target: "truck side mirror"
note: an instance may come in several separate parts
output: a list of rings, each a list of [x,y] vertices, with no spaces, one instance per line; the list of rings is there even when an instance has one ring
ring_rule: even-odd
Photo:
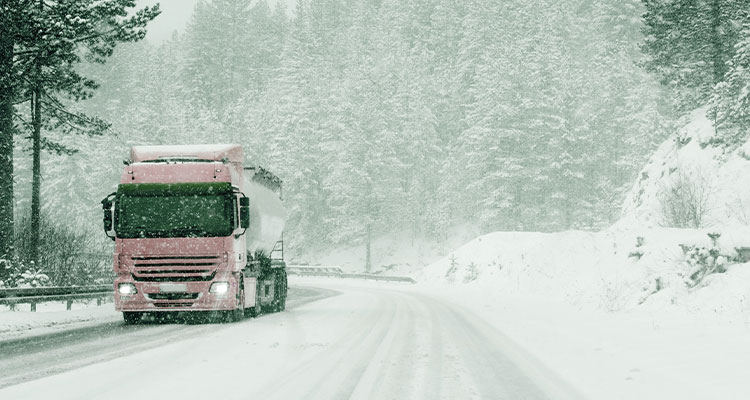
[[[110,236],[110,232],[114,229],[113,223],[114,221],[112,209],[113,202],[112,199],[114,193],[105,198],[101,201],[103,212],[103,227],[108,237],[114,239],[114,236]]]
[[[250,217],[249,198],[243,196],[240,200],[240,227],[244,229],[248,228],[250,224]]]

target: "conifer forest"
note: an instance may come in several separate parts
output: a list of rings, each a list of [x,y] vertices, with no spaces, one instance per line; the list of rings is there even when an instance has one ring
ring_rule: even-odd
[[[284,182],[284,196],[289,215],[286,231],[289,248],[299,252],[342,244],[359,245],[376,236],[399,232],[440,242],[457,226],[472,224],[478,233],[521,230],[527,231],[598,230],[617,220],[623,199],[651,151],[667,137],[687,110],[712,103],[716,117],[728,126],[747,124],[750,27],[747,0],[505,0],[300,0],[293,10],[265,0],[199,0],[185,29],[160,44],[139,39],[159,10],[146,8],[129,24],[130,33],[80,45],[71,59],[38,63],[33,42],[15,42],[16,54],[2,60],[4,86],[19,77],[13,99],[7,98],[3,118],[4,179],[12,165],[13,220],[18,232],[32,214],[33,146],[40,146],[40,208],[43,219],[101,238],[100,199],[113,191],[130,146],[140,144],[238,143],[244,145],[248,162],[274,171]],[[33,81],[22,81],[37,69],[48,75],[68,76],[49,87],[50,101],[41,101],[40,140],[34,142]],[[3,0],[3,29],[9,31],[17,17],[8,12],[18,0]],[[50,2],[85,7],[91,0]],[[103,2],[133,7],[134,1]]]

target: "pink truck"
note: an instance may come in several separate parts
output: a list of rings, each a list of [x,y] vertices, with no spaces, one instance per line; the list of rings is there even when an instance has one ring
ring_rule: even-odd
[[[281,198],[281,180],[264,169],[243,167],[244,156],[240,145],[198,145],[194,146],[136,146],[132,148],[116,192],[102,200],[105,232],[114,240],[115,309],[122,312],[126,323],[137,323],[147,312],[185,312],[208,311],[222,314],[225,320],[236,321],[248,315],[284,310],[287,293],[287,278],[283,254],[283,230],[286,217]]]

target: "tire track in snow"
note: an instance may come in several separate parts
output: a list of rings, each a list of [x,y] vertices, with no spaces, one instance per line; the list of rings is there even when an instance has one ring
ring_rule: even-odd
[[[331,399],[346,398],[356,381],[352,383],[352,375],[357,375],[359,369],[363,368],[358,357],[368,354],[376,346],[387,324],[383,322],[389,319],[390,308],[383,305],[388,299],[373,297],[374,304],[354,315],[350,316],[351,320],[346,324],[350,329],[334,333],[332,340],[319,348],[313,354],[308,355],[277,379],[263,385],[258,395],[261,398],[279,399],[302,398],[320,398]],[[326,326],[341,325],[341,316],[331,312],[336,310],[333,304],[331,308],[324,307],[318,315],[323,311],[323,319],[316,322],[317,325]],[[344,294],[328,302],[341,301],[346,302],[347,298]],[[287,382],[295,382],[295,386],[290,386]]]
[[[500,332],[462,307],[410,290],[408,286],[362,283],[355,281],[331,280],[313,283],[322,291],[339,294],[315,302],[296,305],[290,311],[236,324],[201,326],[210,329],[191,339],[143,351],[137,354],[110,360],[100,365],[78,369],[0,391],[1,398],[24,398],[48,392],[56,393],[60,399],[105,398],[113,400],[146,397],[177,398],[268,399],[497,399],[530,400],[579,398],[540,363],[520,349]],[[152,374],[135,367],[145,365],[162,372]],[[125,381],[134,383],[124,391],[120,385]]]
[[[161,325],[157,324],[126,325],[122,322],[118,322],[73,329],[36,337],[16,339],[0,342],[0,382],[0,388],[17,384],[137,353],[172,343],[198,337],[209,332],[214,332],[231,327],[234,324],[208,324],[194,325],[187,323]],[[290,298],[287,303],[288,309],[293,309],[302,305],[335,295],[335,291],[313,288],[295,287],[290,289]]]

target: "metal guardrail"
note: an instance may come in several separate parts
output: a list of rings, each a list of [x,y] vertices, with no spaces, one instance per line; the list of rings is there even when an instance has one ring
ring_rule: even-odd
[[[97,299],[97,305],[101,305],[102,301],[106,298],[113,296],[114,290],[111,284],[106,285],[84,286],[54,287],[41,287],[19,288],[0,289],[0,305],[9,305],[13,307],[18,304],[31,304],[31,312],[36,311],[36,305],[40,303],[55,301],[67,301],[66,308],[70,310],[74,300],[85,299]]]
[[[295,266],[286,268],[289,275],[306,276],[314,276],[331,277],[353,279],[359,279],[396,282],[417,283],[412,277],[368,274],[360,274],[344,273],[340,267],[320,267]]]
[[[292,275],[307,276],[329,276],[340,277],[343,273],[342,268],[334,267],[303,267],[298,266],[294,267],[287,267],[286,269],[288,274]]]
[[[350,274],[346,273],[341,275],[342,278],[349,278],[370,280],[383,281],[397,282],[416,283],[416,280],[410,277],[402,276],[375,275],[371,274]]]

